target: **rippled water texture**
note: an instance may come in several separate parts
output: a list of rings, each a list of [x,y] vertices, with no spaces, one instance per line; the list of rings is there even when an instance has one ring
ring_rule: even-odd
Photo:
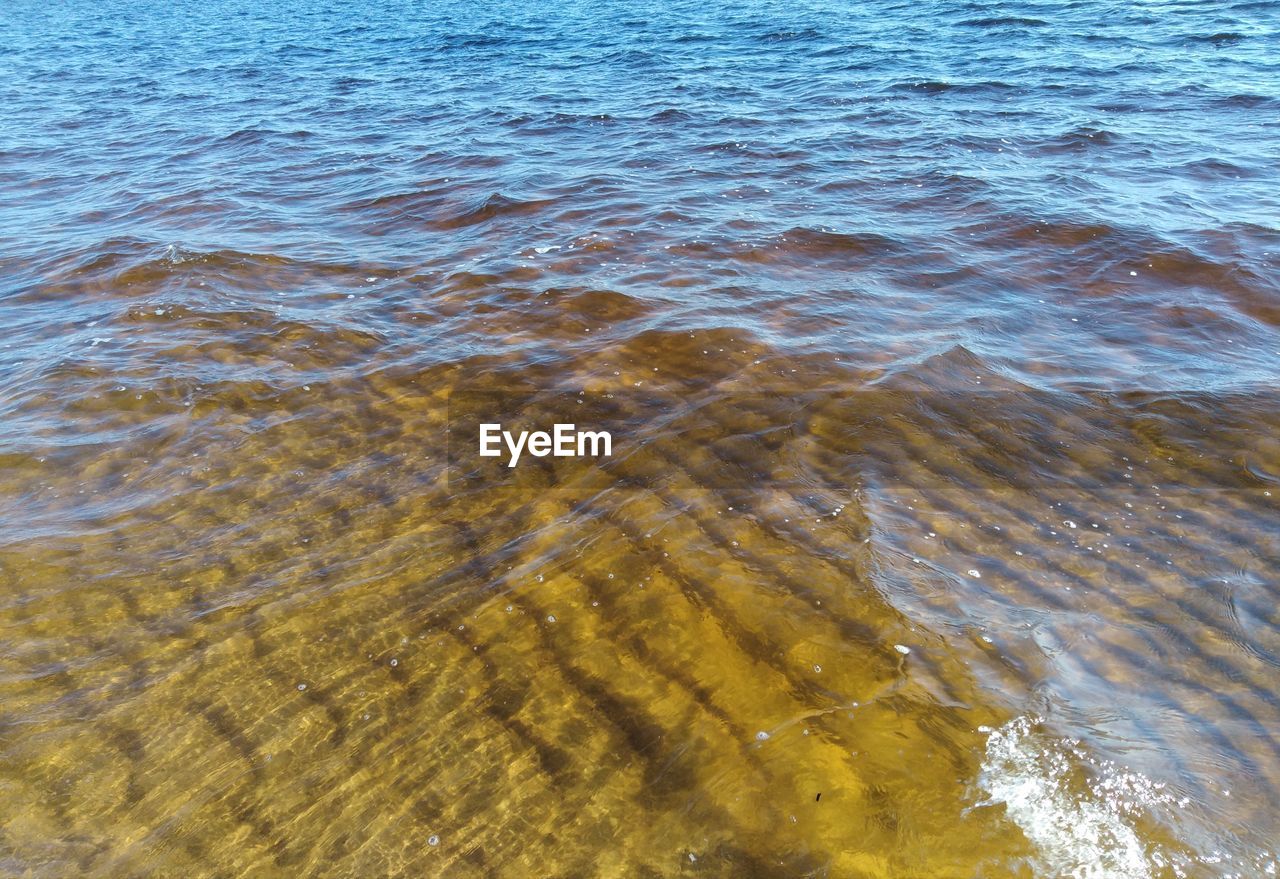
[[[16,3],[0,13],[0,875],[24,876],[873,877],[1272,877],[1280,831],[1280,271],[1280,10],[1274,2],[1066,2],[471,4]],[[541,424],[573,412],[611,420],[619,447],[609,461],[533,462],[499,479],[465,459],[473,418]]]

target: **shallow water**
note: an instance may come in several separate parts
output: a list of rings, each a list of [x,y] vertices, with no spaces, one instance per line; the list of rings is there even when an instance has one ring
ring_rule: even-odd
[[[78,2],[8,6],[0,23],[0,874],[30,876],[387,876],[1257,877],[1275,875],[1280,822],[1280,406],[1280,30],[1274,3],[1101,2],[782,4],[373,5],[344,11],[223,2],[109,10]],[[616,431],[609,460],[532,460],[510,470],[471,455],[477,421],[543,426],[566,418]]]

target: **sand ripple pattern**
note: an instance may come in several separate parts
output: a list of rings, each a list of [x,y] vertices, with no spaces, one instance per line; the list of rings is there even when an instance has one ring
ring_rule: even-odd
[[[839,9],[802,3],[442,4],[289,9],[224,2],[112,11],[76,0],[15,8],[0,19],[0,513],[0,874],[22,876],[876,877],[1254,877],[1274,875],[1280,826],[1280,410],[1279,35],[1269,3],[870,2]],[[534,463],[500,480],[467,469],[452,435],[477,415],[546,422],[569,410],[618,423],[620,454],[609,462]]]

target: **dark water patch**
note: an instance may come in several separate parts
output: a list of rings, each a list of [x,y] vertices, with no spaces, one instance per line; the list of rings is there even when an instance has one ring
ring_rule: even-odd
[[[336,93],[345,95],[357,92],[363,88],[376,85],[376,81],[365,78],[347,76],[338,78],[333,81],[333,88]]]
[[[1259,274],[1247,267],[1233,264],[1223,264],[1187,249],[1175,249],[1155,253],[1146,257],[1146,270],[1168,285],[1192,291],[1199,289],[1212,295],[1219,295],[1243,316],[1273,326],[1280,325],[1280,276]]]
[[[993,240],[1006,239],[1021,242],[1029,245],[1038,242],[1056,249],[1073,252],[1083,249],[1113,253],[1151,242],[1150,236],[1139,230],[1132,230],[1104,223],[1083,223],[1060,220],[1047,220],[1027,222],[1021,218],[1014,218],[1009,224],[991,230]]]
[[[674,43],[712,43],[720,41],[722,37],[716,34],[707,33],[694,31],[675,34],[672,39]]]
[[[960,82],[940,80],[915,80],[895,83],[887,87],[887,91],[938,95],[945,94],[968,95],[1016,91],[1018,86],[1012,83],[995,80]]]
[[[677,108],[668,108],[656,112],[648,117],[648,121],[652,122],[671,123],[680,123],[692,121],[695,117],[688,113]]]
[[[831,230],[797,227],[789,230],[774,239],[769,249],[776,253],[809,255],[820,258],[828,257],[832,258],[882,256],[902,252],[905,244],[886,236],[874,233],[844,233]]]
[[[1209,35],[1199,35],[1188,38],[1191,43],[1205,43],[1213,46],[1216,48],[1221,48],[1239,45],[1247,39],[1244,34],[1232,32],[1220,32]]]
[[[554,125],[572,126],[580,124],[601,125],[608,125],[620,121],[609,113],[584,114],[562,113],[553,113],[547,117],[547,123]]]
[[[1183,163],[1179,169],[1189,177],[1204,180],[1233,180],[1246,179],[1256,176],[1260,171],[1215,158],[1206,158]]]
[[[652,307],[642,300],[615,291],[603,290],[587,290],[578,292],[554,289],[545,291],[541,294],[558,310],[574,315],[591,325],[613,326],[620,322],[633,320],[652,312]]]
[[[987,17],[966,19],[959,22],[960,26],[979,28],[995,28],[1024,27],[1035,28],[1048,26],[1049,22],[1038,18],[1013,16],[997,16],[995,17]]]
[[[1242,93],[1220,98],[1215,102],[1228,108],[1256,109],[1275,106],[1280,103],[1280,97]]]

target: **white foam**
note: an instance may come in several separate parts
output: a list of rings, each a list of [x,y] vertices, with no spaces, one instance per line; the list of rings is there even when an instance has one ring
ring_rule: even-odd
[[[1116,771],[1110,764],[1094,764],[1095,776],[1084,789],[1070,784],[1072,776],[1078,777],[1079,759],[1084,756],[1069,740],[1054,739],[1037,731],[1041,719],[1022,716],[989,733],[980,781],[993,803],[1005,803],[1006,813],[1037,849],[1037,875],[1059,879],[1150,879],[1166,858],[1145,844],[1125,817],[1146,806],[1154,805],[1168,796],[1159,787],[1136,773]]]

